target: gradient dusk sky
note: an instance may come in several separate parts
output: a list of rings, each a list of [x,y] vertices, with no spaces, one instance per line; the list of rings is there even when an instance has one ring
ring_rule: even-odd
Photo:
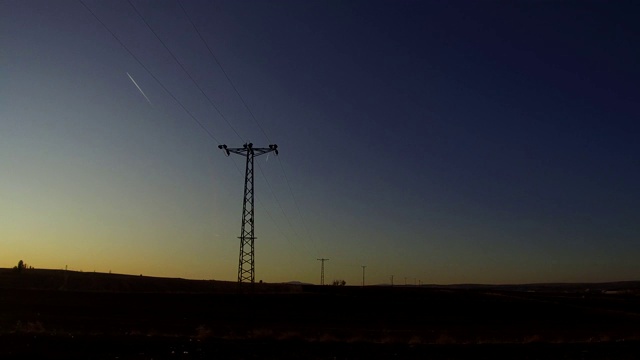
[[[327,258],[325,278],[359,285],[365,264],[367,284],[387,283],[394,274],[396,283],[508,283],[640,280],[640,4],[635,1],[254,1],[1,0],[0,5],[0,267],[13,267],[20,259],[35,267],[235,281],[237,274],[244,166],[241,156],[226,157],[216,145],[240,146],[248,140],[260,147],[277,142],[281,155],[256,157],[256,280],[319,282],[320,258]],[[192,26],[190,17],[221,65],[222,70]],[[162,44],[174,53],[188,75]],[[198,85],[220,111],[210,104]]]

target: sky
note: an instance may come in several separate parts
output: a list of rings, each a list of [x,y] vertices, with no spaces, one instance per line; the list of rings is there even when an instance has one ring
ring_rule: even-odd
[[[640,109],[639,5],[633,1],[285,1],[1,0],[0,11],[0,267],[13,267],[21,259],[33,267],[236,281],[237,275],[245,160],[235,154],[227,158],[217,145],[239,147],[249,141],[259,148],[278,143],[280,153],[256,157],[255,183],[256,281],[320,283],[320,258],[325,258],[325,281],[345,279],[348,285],[362,284],[362,266],[366,266],[366,284],[403,284],[586,282],[640,280]]]

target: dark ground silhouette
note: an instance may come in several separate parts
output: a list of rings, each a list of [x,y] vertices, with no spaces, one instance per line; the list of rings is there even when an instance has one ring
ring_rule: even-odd
[[[157,278],[125,275],[69,272],[58,270],[33,270],[17,274],[8,269],[0,272],[0,351],[3,359],[30,355],[42,358],[158,359],[164,358],[425,358],[626,358],[634,358],[640,351],[640,283],[566,284],[503,286],[460,285],[456,286],[386,287],[381,286],[359,287],[260,284],[239,288],[237,283]]]

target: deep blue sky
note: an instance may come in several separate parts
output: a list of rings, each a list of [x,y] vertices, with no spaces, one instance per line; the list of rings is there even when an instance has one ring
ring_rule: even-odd
[[[367,283],[420,280],[425,283],[599,281],[640,279],[640,231],[640,109],[640,45],[639,5],[634,2],[574,1],[180,1],[255,116],[255,122],[175,1],[131,1],[224,116],[220,116],[126,1],[83,1],[214,137],[210,137],[78,1],[0,1],[0,230],[0,266],[13,266],[20,258],[35,266],[225,280],[236,279],[242,198],[242,158],[227,158],[216,148],[220,141],[236,147],[248,140],[261,147],[275,141],[280,147],[280,157],[259,157],[256,181],[256,254],[257,280],[319,282],[319,257],[329,258],[325,278],[361,282],[361,265],[367,265]],[[150,99],[149,105],[126,74],[130,74]]]

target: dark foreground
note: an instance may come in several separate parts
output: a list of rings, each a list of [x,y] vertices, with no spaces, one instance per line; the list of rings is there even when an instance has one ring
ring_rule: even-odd
[[[63,279],[55,273],[36,272],[19,277],[5,274],[4,287],[0,284],[0,359],[38,358],[43,359],[243,359],[261,358],[282,359],[372,359],[407,358],[454,359],[458,358],[579,359],[640,359],[640,299],[637,283],[605,284],[588,286],[565,285],[506,287],[477,286],[445,287],[338,287],[263,285],[239,289],[235,284],[97,274],[70,274]]]
[[[43,336],[12,335],[0,337],[1,359],[262,359],[631,359],[638,359],[640,352],[640,342],[551,344],[543,343],[519,344],[459,344],[437,345],[375,344],[362,342],[350,343],[330,342],[314,343],[290,340],[281,341],[267,340],[230,340],[212,339],[204,340],[176,338],[128,336],[124,337],[104,336]]]

